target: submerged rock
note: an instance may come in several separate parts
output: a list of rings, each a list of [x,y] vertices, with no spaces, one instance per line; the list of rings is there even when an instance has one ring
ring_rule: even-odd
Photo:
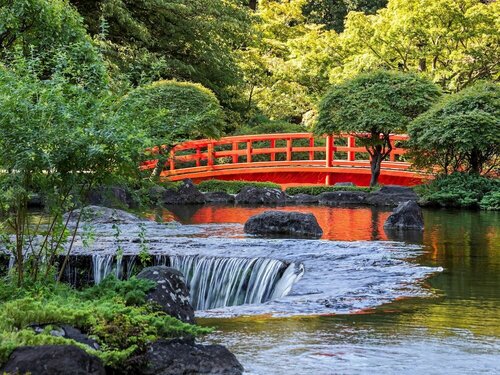
[[[357,205],[366,204],[367,193],[359,191],[338,191],[334,192],[326,192],[322,193],[318,196],[319,200],[319,204],[330,206],[353,205]]]
[[[395,185],[386,185],[388,186],[383,186],[380,190],[369,193],[366,199],[366,202],[371,205],[378,206],[396,206],[403,202],[412,201],[418,201],[419,197],[413,190],[412,188],[408,187],[401,186]]]
[[[15,374],[52,375],[104,375],[105,371],[104,367],[100,359],[87,353],[83,350],[75,346],[69,345],[43,345],[41,346],[26,346],[17,348],[13,351],[4,367],[0,368],[0,373]]]
[[[149,364],[140,369],[139,375],[163,375],[186,374],[240,375],[244,371],[243,367],[232,353],[226,347],[219,345],[204,345],[196,344],[180,340],[161,340],[152,344],[145,356],[145,360]]]
[[[322,236],[323,232],[314,215],[307,213],[283,211],[266,211],[266,212],[250,217],[244,225],[244,229],[245,233],[260,235],[264,235],[287,236],[303,238],[318,238]]]
[[[234,203],[235,199],[235,197],[234,196],[224,192],[207,192],[209,193],[204,193],[206,203]]]
[[[190,179],[185,179],[177,189],[168,188],[163,191],[161,201],[163,204],[170,205],[195,204],[205,204],[205,197],[197,188]]]
[[[83,211],[81,219],[82,222],[91,222],[95,224],[120,224],[137,223],[142,221],[139,217],[122,210],[117,209],[91,205],[83,208]],[[82,209],[77,209],[70,213],[67,213],[63,216],[65,221],[70,214],[70,222],[77,222]]]
[[[387,219],[384,224],[384,228],[391,229],[403,229],[418,230],[422,231],[424,228],[424,223],[423,219],[422,210],[415,201],[407,201],[399,205]]]
[[[237,204],[244,204],[267,205],[281,205],[285,203],[286,197],[285,193],[279,189],[269,188],[259,188],[250,186],[246,186],[237,194],[235,199]]]
[[[136,277],[146,279],[156,282],[156,287],[147,294],[147,299],[156,303],[161,306],[162,310],[166,313],[184,322],[194,324],[195,320],[193,308],[189,301],[189,291],[186,285],[184,277],[181,272],[172,268],[164,266],[145,267]]]

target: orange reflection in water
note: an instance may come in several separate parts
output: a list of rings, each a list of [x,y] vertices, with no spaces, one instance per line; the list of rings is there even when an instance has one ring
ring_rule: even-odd
[[[369,207],[345,208],[341,208],[321,206],[292,206],[272,208],[268,207],[219,206],[215,205],[204,205],[189,213],[164,210],[161,215],[164,221],[169,221],[174,219],[186,224],[231,223],[238,223],[243,224],[252,216],[269,210],[292,211],[297,211],[307,213],[312,213],[316,218],[324,233],[322,238],[343,241],[372,240],[388,240],[383,228],[383,224],[391,212],[378,209]]]

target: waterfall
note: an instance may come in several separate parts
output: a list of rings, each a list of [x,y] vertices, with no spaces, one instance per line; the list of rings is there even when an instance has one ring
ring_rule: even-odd
[[[153,259],[154,265],[165,265],[179,270],[184,276],[190,291],[191,302],[196,310],[204,310],[234,305],[262,303],[272,299],[280,298],[288,294],[292,286],[302,275],[304,270],[302,265],[290,264],[275,259],[263,258],[253,258],[189,256],[182,256],[156,255]],[[101,282],[103,278],[114,271],[117,277],[129,277],[136,261],[136,256],[126,256],[115,259],[114,255],[99,255],[95,253],[92,257],[94,279],[95,283]]]

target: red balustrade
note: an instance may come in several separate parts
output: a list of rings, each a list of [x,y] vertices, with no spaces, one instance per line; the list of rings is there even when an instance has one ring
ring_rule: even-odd
[[[356,146],[356,137],[350,135],[315,137],[310,133],[285,133],[274,134],[247,135],[226,137],[216,140],[204,139],[185,142],[174,147],[170,152],[170,157],[161,176],[173,181],[190,178],[196,181],[213,178],[244,180],[263,180],[287,183],[322,183],[330,184],[336,181],[335,176],[342,173],[344,180],[352,180],[348,176],[363,175],[367,178],[353,178],[362,186],[370,174],[369,155],[365,147]],[[410,169],[410,164],[404,161],[402,157],[406,151],[397,144],[408,139],[407,135],[391,135],[390,138],[393,149],[387,161],[382,162],[381,179],[392,177],[396,183],[400,178],[402,184],[415,184],[427,177],[424,173]],[[142,169],[154,169],[158,161],[149,161],[142,164]],[[284,180],[279,175],[283,176]]]

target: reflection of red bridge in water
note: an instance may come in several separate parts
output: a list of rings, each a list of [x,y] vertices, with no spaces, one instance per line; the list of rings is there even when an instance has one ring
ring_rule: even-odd
[[[285,133],[275,134],[249,135],[225,137],[218,140],[205,139],[186,142],[177,146],[171,151],[169,160],[162,176],[172,181],[176,181],[189,178],[195,182],[210,179],[258,181],[268,181],[289,185],[312,184],[333,184],[337,182],[352,182],[361,186],[369,185],[370,175],[369,155],[364,147],[356,146],[355,137],[347,135],[341,136],[331,136],[315,138],[311,133]],[[383,184],[416,185],[429,176],[422,172],[410,169],[410,164],[401,159],[406,150],[400,147],[401,143],[409,138],[405,135],[391,135],[392,151],[388,160],[383,162],[379,182]],[[156,161],[144,163],[143,169],[151,169],[155,167]]]

